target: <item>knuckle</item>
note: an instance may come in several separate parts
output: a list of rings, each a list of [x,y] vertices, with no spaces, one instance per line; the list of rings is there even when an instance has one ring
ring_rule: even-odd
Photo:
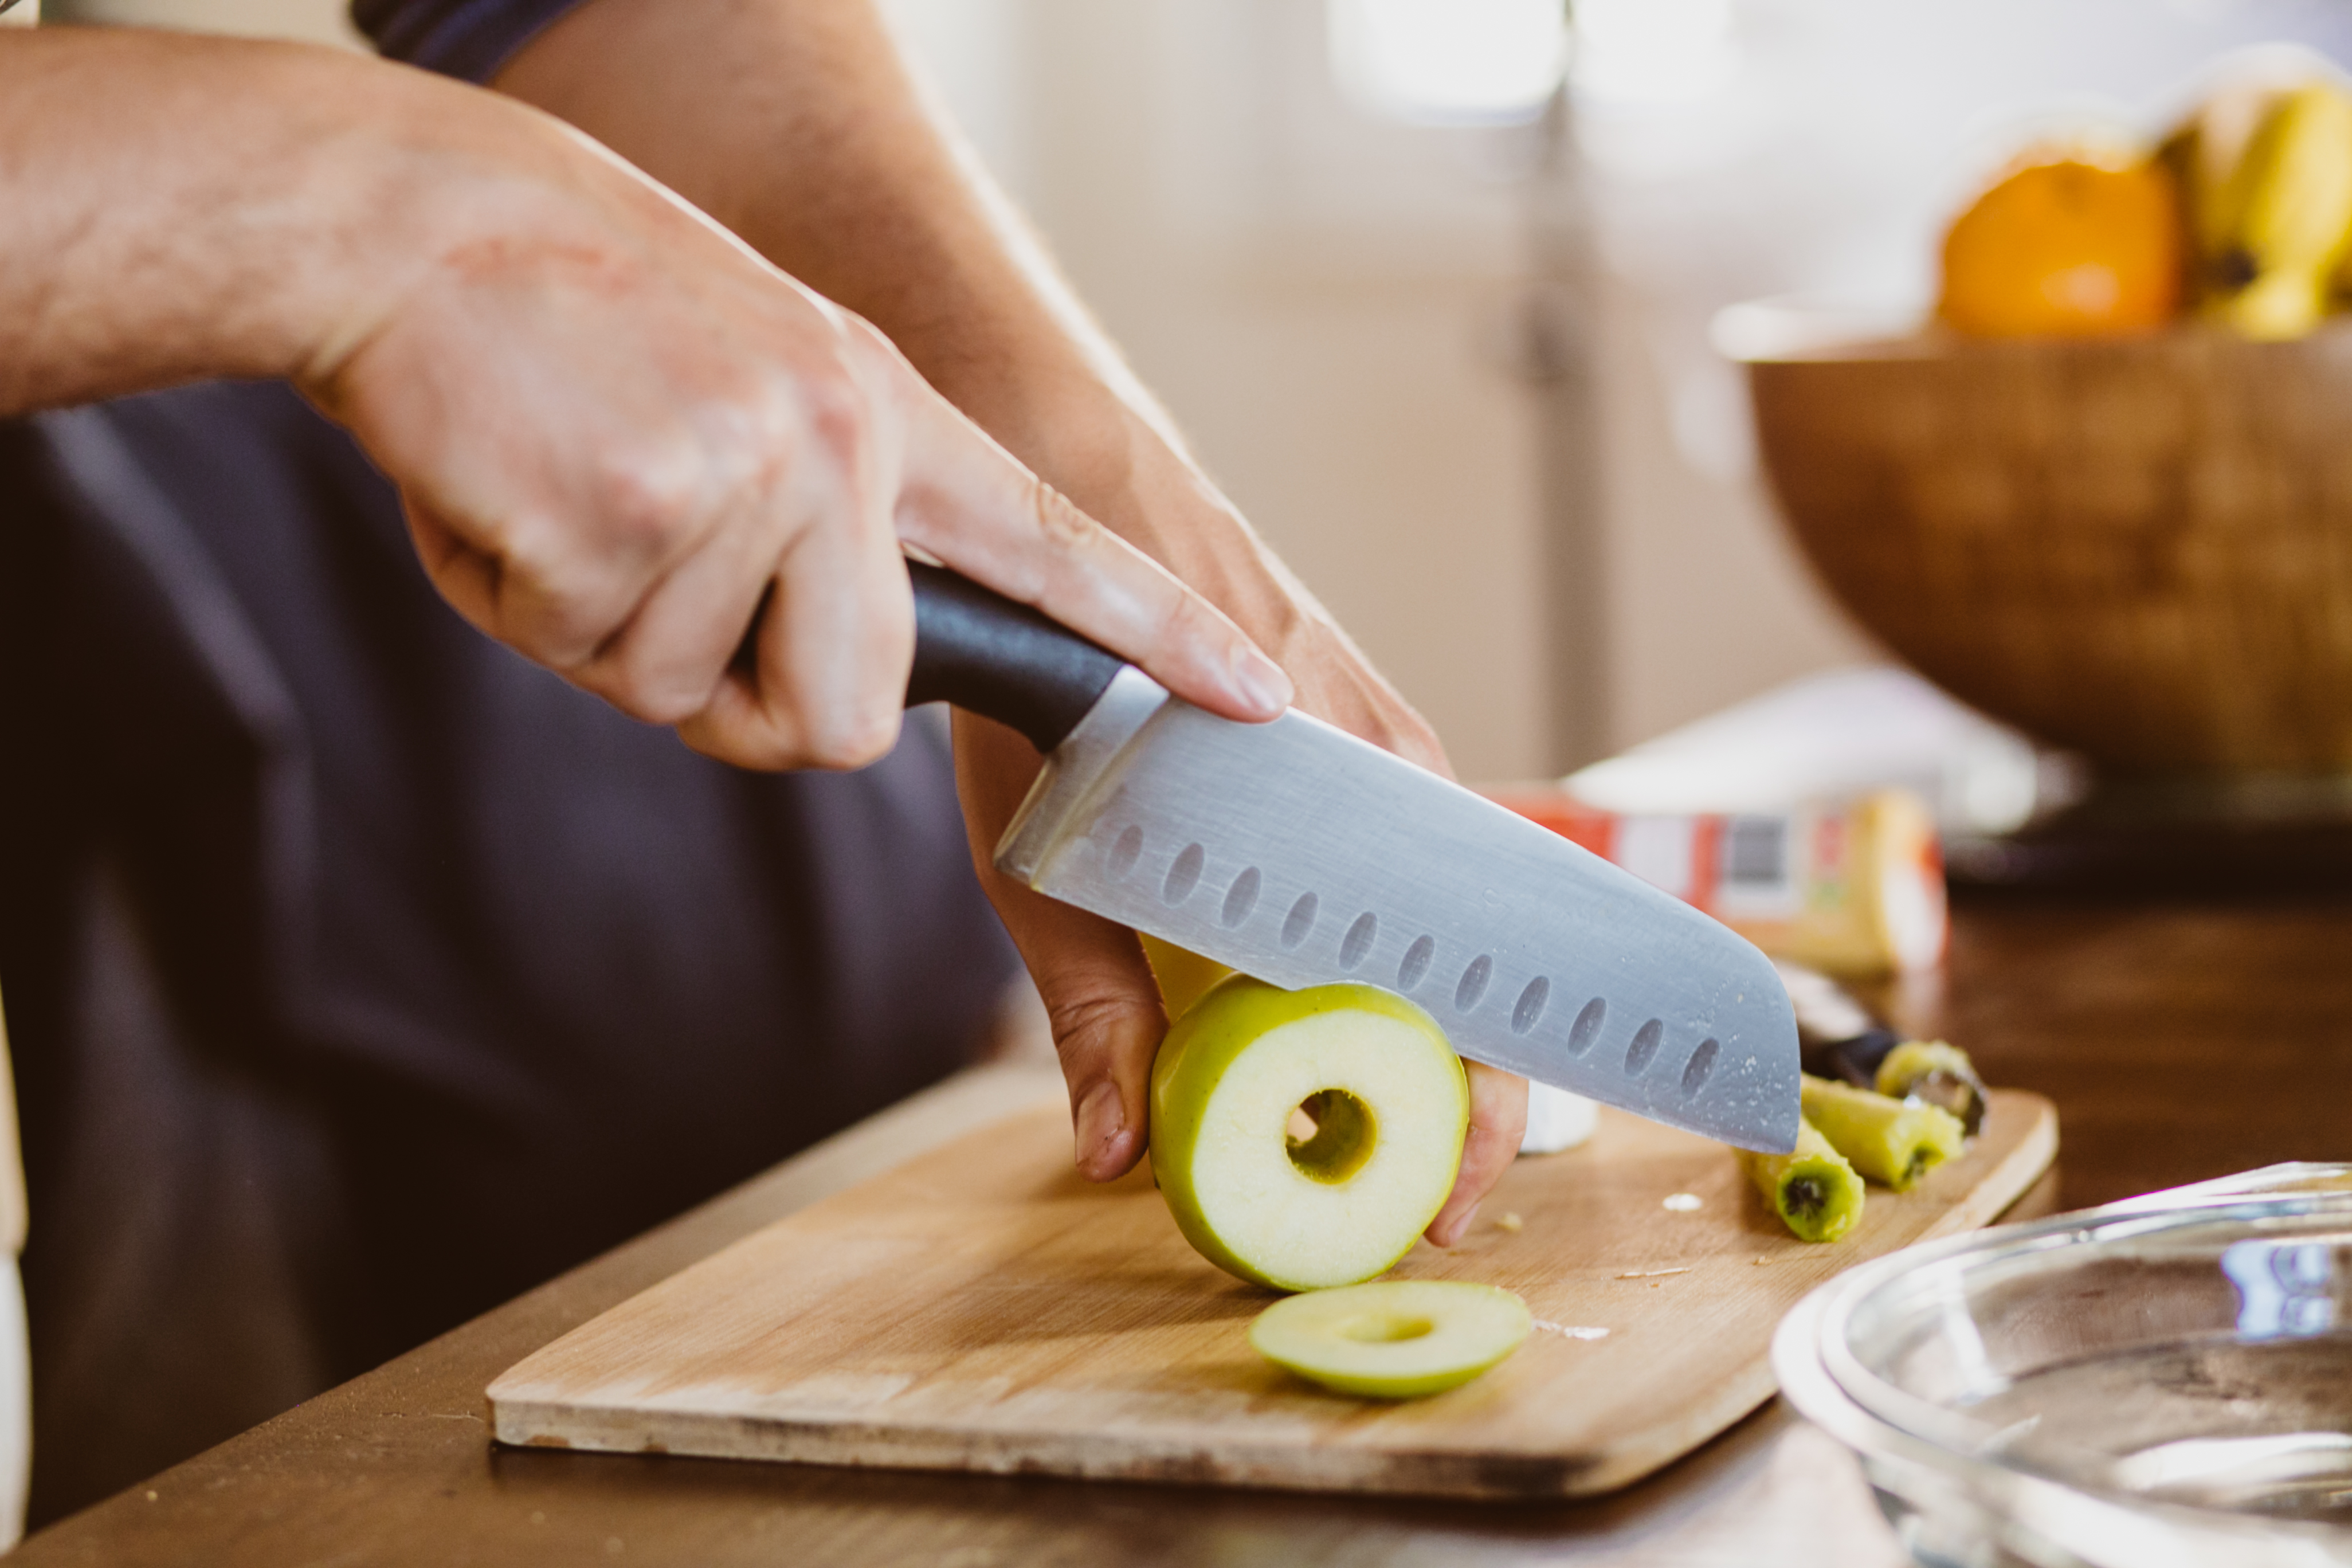
[[[648,438],[609,448],[599,462],[596,481],[602,504],[607,544],[630,560],[658,559],[670,553],[698,521],[705,505],[709,465],[706,455],[688,449],[688,442]]]
[[[1120,1029],[1135,1020],[1135,1010],[1128,997],[1107,992],[1083,989],[1047,997],[1047,1016],[1057,1053],[1066,1066],[1112,1042]]]
[[[695,717],[705,705],[700,694],[683,691],[673,682],[667,683],[638,678],[631,681],[624,696],[614,703],[625,711],[645,722],[667,727],[675,727]]]
[[[857,387],[845,377],[830,374],[803,377],[763,414],[760,438],[740,453],[735,482],[746,490],[783,500],[788,510],[801,519],[858,516],[871,479],[875,424],[871,406]]]
[[[1178,648],[1192,647],[1223,649],[1237,637],[1234,627],[1204,599],[1192,590],[1174,593],[1161,631],[1167,647]]]
[[[581,583],[567,586],[543,579],[532,584],[527,605],[520,602],[524,595],[509,595],[509,625],[529,627],[526,652],[575,680],[601,665],[606,650],[620,635],[627,609],[611,596]]]
[[[1033,475],[1027,477],[1030,508],[1041,535],[1052,547],[1076,553],[1096,543],[1103,534],[1102,525],[1043,479]]]
[[[854,458],[866,444],[871,425],[870,403],[852,374],[844,374],[810,377],[803,386],[800,399],[801,414],[814,439],[822,448],[839,458]]]
[[[618,626],[624,612],[600,586],[592,565],[556,547],[557,528],[528,524],[515,529],[495,555],[487,558],[482,580],[489,633],[528,657],[574,678],[590,664]]]
[[[574,681],[634,719],[665,727],[680,725],[695,717],[707,704],[699,695],[687,693],[675,679],[664,679],[625,658],[593,661],[573,676]]]
[[[809,765],[834,771],[855,771],[878,761],[894,748],[898,738],[899,714],[895,709],[846,714],[811,727],[804,735],[802,749]]]
[[[904,363],[894,345],[872,324],[848,311],[840,311],[840,325],[819,368],[799,380],[802,416],[816,437],[840,450],[855,450],[869,440],[878,414],[896,384]]]

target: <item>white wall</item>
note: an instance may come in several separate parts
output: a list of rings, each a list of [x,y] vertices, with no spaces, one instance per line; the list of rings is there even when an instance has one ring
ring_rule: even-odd
[[[1308,0],[1030,0],[1033,212],[1078,287],[1184,426],[1213,475],[1438,726],[1465,773],[1498,777],[1540,770],[1548,751],[1532,412],[1499,342],[1519,273],[1513,191],[1477,176],[1473,136],[1404,131],[1370,122],[1340,100],[1325,73],[1319,7]]]
[[[1647,331],[1652,307],[1638,285],[1605,270],[1600,277],[1601,413],[1610,616],[1604,682],[1607,749],[1622,748],[1801,675],[1885,656],[1829,600],[1783,530],[1745,453],[1709,450],[1726,438],[1703,427],[1710,416],[1731,426],[1733,444],[1745,435],[1744,384],[1734,372],[1679,386]],[[1727,398],[1732,407],[1692,409],[1692,404]],[[1677,394],[1685,400],[1680,433],[1675,416]]]
[[[344,0],[45,0],[43,14],[48,21],[168,27],[257,37],[287,37],[362,48],[363,41],[349,22]]]
[[[1694,465],[1675,431],[1672,377],[1658,361],[1645,291],[1604,275],[1595,307],[1603,450],[1601,548],[1608,598],[1599,670],[1558,669],[1546,618],[1555,612],[1540,478],[1541,394],[1521,375],[1520,318],[1532,279],[1526,222],[1533,133],[1409,128],[1376,122],[1347,103],[1328,79],[1319,0],[996,0],[1026,32],[1015,68],[1027,125],[1014,162],[999,163],[1106,324],[1183,424],[1212,471],[1440,730],[1465,775],[1501,779],[1561,770],[1571,761],[1560,708],[1586,680],[1598,688],[1603,746],[1623,745],[1798,674],[1869,656],[1790,552],[1750,472],[1738,462]],[[1715,390],[1742,395],[1727,372]],[[919,56],[935,47],[911,26]]]

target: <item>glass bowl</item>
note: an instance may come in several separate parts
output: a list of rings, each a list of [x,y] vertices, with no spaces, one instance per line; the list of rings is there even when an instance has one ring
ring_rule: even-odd
[[[1856,1452],[1907,1551],[1931,1568],[2275,1568],[2352,1565],[2352,1165],[2284,1164],[2095,1209],[1927,1244],[1857,1267],[1804,1299],[1778,1329],[1772,1357],[1783,1391],[1798,1409]]]

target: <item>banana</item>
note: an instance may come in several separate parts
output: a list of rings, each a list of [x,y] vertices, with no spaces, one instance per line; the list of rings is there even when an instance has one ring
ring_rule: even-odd
[[[1928,1171],[1961,1152],[1965,1137],[1961,1121],[1947,1110],[1927,1104],[1894,1100],[1871,1090],[1807,1076],[1801,1079],[1802,1116],[1863,1175],[1901,1192],[1908,1189]]]
[[[2236,71],[2222,80],[2160,145],[2158,155],[2176,174],[2200,270],[2210,269],[2231,247],[2238,204],[2232,182],[2255,135],[2297,83],[2309,79],[2311,69],[2301,60],[2263,61],[2259,66]]]
[[[2252,339],[2296,338],[2314,329],[2328,307],[2338,270],[2352,251],[2352,94],[2333,79],[2314,77],[2287,85],[2273,79],[2242,80],[2218,89],[2160,150],[2183,189],[2198,263],[2198,289],[2205,315]]]
[[[1866,1197],[1864,1184],[1853,1169],[1809,1121],[1801,1121],[1800,1136],[1792,1153],[1776,1156],[1738,1150],[1742,1166],[1773,1211],[1801,1240],[1832,1243],[1845,1234],[1861,1216]]]

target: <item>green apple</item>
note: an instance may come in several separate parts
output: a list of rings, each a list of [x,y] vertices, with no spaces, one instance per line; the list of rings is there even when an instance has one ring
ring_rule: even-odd
[[[1155,1061],[1151,1084],[1150,1153],[1158,1185],[1182,1234],[1208,1259],[1245,1279],[1293,1291],[1350,1284],[1382,1273],[1403,1255],[1441,1208],[1455,1180],[1468,1122],[1469,1100],[1465,1071],[1434,1019],[1402,996],[1362,984],[1336,984],[1290,992],[1238,973],[1211,988],[1171,1027]]]
[[[1339,1392],[1390,1398],[1418,1397],[1457,1386],[1503,1361],[1524,1341],[1533,1325],[1530,1312],[1520,1297],[1498,1287],[1458,1281],[1380,1281],[1292,1296],[1262,1311],[1250,1330],[1250,1343],[1263,1355],[1295,1373]]]

